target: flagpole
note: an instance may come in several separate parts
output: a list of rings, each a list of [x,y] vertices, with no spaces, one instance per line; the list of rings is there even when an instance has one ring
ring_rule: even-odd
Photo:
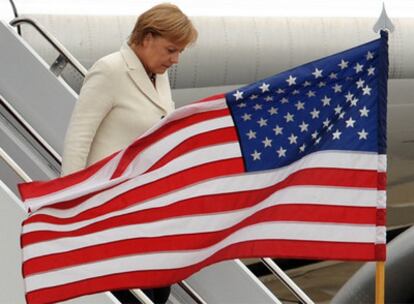
[[[375,297],[375,304],[384,304],[385,292],[385,261],[377,261],[376,264],[376,274]],[[376,23],[373,28],[374,32],[378,33],[380,30],[385,30],[389,32],[393,32],[395,27],[392,22],[389,18],[386,11],[385,7],[385,3],[383,1],[382,9],[381,13]]]
[[[378,304],[384,304],[385,288],[385,262],[383,261],[378,261],[380,262],[376,262],[376,292],[375,303]]]

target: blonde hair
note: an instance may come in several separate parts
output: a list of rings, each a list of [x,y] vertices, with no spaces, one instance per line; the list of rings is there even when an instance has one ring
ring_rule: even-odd
[[[184,47],[195,42],[198,35],[197,31],[188,17],[175,5],[167,3],[163,3],[155,6],[145,12],[139,16],[129,39],[129,43],[138,45],[142,43],[147,34],[151,33],[153,35],[162,37],[176,44]]]

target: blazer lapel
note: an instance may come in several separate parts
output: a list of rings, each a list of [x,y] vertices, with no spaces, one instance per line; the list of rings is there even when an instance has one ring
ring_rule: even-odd
[[[161,101],[159,94],[150,80],[141,62],[126,42],[122,46],[120,51],[128,68],[128,73],[133,81],[140,91],[148,97],[148,99],[161,109],[167,112],[166,108]]]

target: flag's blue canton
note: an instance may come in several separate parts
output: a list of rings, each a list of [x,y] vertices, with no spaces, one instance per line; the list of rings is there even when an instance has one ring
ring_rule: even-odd
[[[251,171],[275,168],[287,165],[312,152],[324,150],[341,150],[378,152],[378,77],[381,68],[379,59],[381,38],[350,50],[327,57],[260,81],[227,94],[226,98],[238,131],[241,147],[247,170]]]

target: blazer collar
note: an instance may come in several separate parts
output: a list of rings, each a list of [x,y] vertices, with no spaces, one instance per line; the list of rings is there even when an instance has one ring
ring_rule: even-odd
[[[143,65],[137,56],[131,48],[126,41],[125,41],[121,47],[120,51],[128,69],[128,73],[137,87],[147,96],[149,100],[155,104],[158,107],[167,112],[167,108],[163,104],[160,99],[160,95],[158,91],[161,85],[159,74],[156,78],[156,84],[157,90],[154,86],[148,76]]]

